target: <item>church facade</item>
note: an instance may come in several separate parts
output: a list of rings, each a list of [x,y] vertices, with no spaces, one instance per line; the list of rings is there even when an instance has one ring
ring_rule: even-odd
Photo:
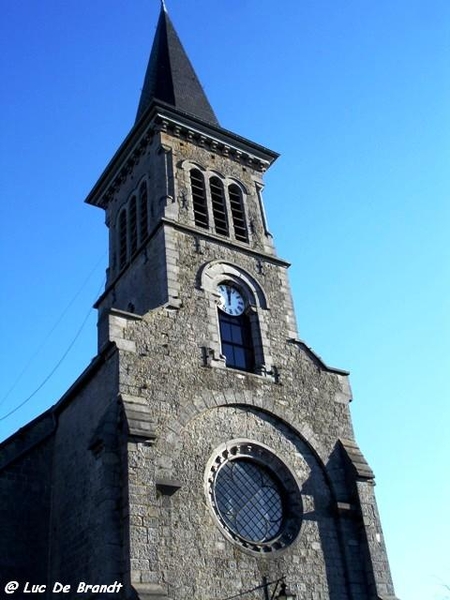
[[[40,597],[52,598],[55,581],[67,586],[64,598],[181,599],[215,600],[296,597],[303,600],[391,600],[395,598],[374,492],[374,476],[355,442],[349,410],[351,395],[347,372],[329,367],[298,338],[285,261],[277,257],[262,205],[263,176],[278,154],[221,127],[204,93],[166,11],[162,7],[135,124],[87,198],[87,202],[105,211],[110,247],[106,289],[98,301],[98,355],[57,404],[0,445],[0,585],[14,581],[45,586]]]

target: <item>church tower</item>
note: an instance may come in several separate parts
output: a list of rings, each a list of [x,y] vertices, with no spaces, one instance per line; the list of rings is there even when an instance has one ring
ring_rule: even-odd
[[[98,302],[98,356],[57,405],[26,433],[40,441],[26,446],[47,455],[49,485],[41,492],[42,514],[50,525],[38,556],[50,582],[59,581],[102,583],[121,581],[124,589],[115,597],[146,600],[286,598],[289,590],[299,600],[386,600],[395,598],[374,493],[374,476],[355,443],[349,410],[351,395],[347,372],[329,367],[299,339],[287,273],[289,264],[277,256],[264,212],[262,196],[264,174],[278,154],[221,127],[163,5],[159,19],[134,126],[85,201],[104,210],[109,231],[109,263],[105,290]],[[9,560],[18,573],[26,573],[26,563],[18,554]]]

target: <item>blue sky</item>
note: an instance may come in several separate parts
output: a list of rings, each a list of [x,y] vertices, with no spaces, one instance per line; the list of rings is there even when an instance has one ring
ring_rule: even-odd
[[[442,600],[447,594],[441,582],[450,583],[449,454],[450,292],[449,209],[450,107],[450,2],[446,0],[286,0],[281,3],[270,0],[167,0],[169,12],[222,125],[282,154],[266,177],[265,203],[279,255],[292,262],[290,273],[300,335],[330,365],[350,370],[354,399],[352,409],[357,440],[377,476],[377,493],[397,594],[403,600]],[[0,59],[1,95],[1,125],[0,216],[3,227],[0,243],[3,282],[1,298],[3,360],[0,387],[0,440],[52,405],[84,369],[96,352],[96,315],[90,308],[104,283],[107,238],[102,213],[82,201],[132,125],[159,10],[158,0],[111,1],[49,0],[14,2],[0,0],[3,49]],[[21,409],[4,418],[40,386],[71,348],[53,375]]]

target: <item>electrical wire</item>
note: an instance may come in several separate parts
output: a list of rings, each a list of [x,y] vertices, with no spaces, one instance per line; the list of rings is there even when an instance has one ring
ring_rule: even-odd
[[[36,350],[31,356],[7,392],[0,400],[0,406],[2,405],[19,383],[35,359],[40,353],[47,342],[53,333],[83,290],[95,271],[103,260],[106,253],[103,254],[96,263],[87,276],[77,291],[61,314]]]
[[[44,379],[38,387],[24,400],[17,406],[6,414],[0,417],[0,422],[6,419],[16,412],[26,404],[41,390],[54,374],[67,356],[79,337],[92,312],[92,307],[90,307],[80,326],[75,335],[75,336],[62,356],[48,375]],[[104,279],[96,295],[97,297],[104,285]]]

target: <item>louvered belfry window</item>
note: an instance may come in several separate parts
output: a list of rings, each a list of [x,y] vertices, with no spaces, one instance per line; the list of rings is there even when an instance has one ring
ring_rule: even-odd
[[[244,242],[248,242],[248,234],[243,205],[243,199],[241,189],[235,184],[231,184],[228,188],[230,203],[231,213],[235,238],[240,241]]]
[[[119,267],[122,268],[126,265],[128,252],[127,249],[127,214],[125,209],[123,209],[120,214],[119,219]]]
[[[218,177],[214,177],[210,179],[210,187],[214,222],[215,232],[222,235],[228,236],[229,231],[224,192],[224,188],[222,183]]]
[[[141,243],[145,240],[148,234],[148,201],[147,186],[146,182],[143,182],[140,187],[139,198],[139,234]]]
[[[136,252],[138,243],[137,232],[137,213],[136,198],[137,197],[133,196],[130,201],[129,216],[129,221],[130,243],[130,254],[132,255]]]
[[[201,172],[194,168],[190,173],[191,185],[193,200],[194,217],[195,225],[204,228],[208,228],[209,222],[204,178]]]
[[[244,206],[244,197],[241,188],[236,184],[226,185],[220,177],[214,176],[206,179],[207,184],[205,184],[205,175],[198,169],[191,169],[190,174],[191,190],[192,194],[194,222],[196,226],[211,230],[220,235],[233,238],[238,241],[248,243],[249,238]],[[212,223],[210,229],[209,215],[211,215]]]

